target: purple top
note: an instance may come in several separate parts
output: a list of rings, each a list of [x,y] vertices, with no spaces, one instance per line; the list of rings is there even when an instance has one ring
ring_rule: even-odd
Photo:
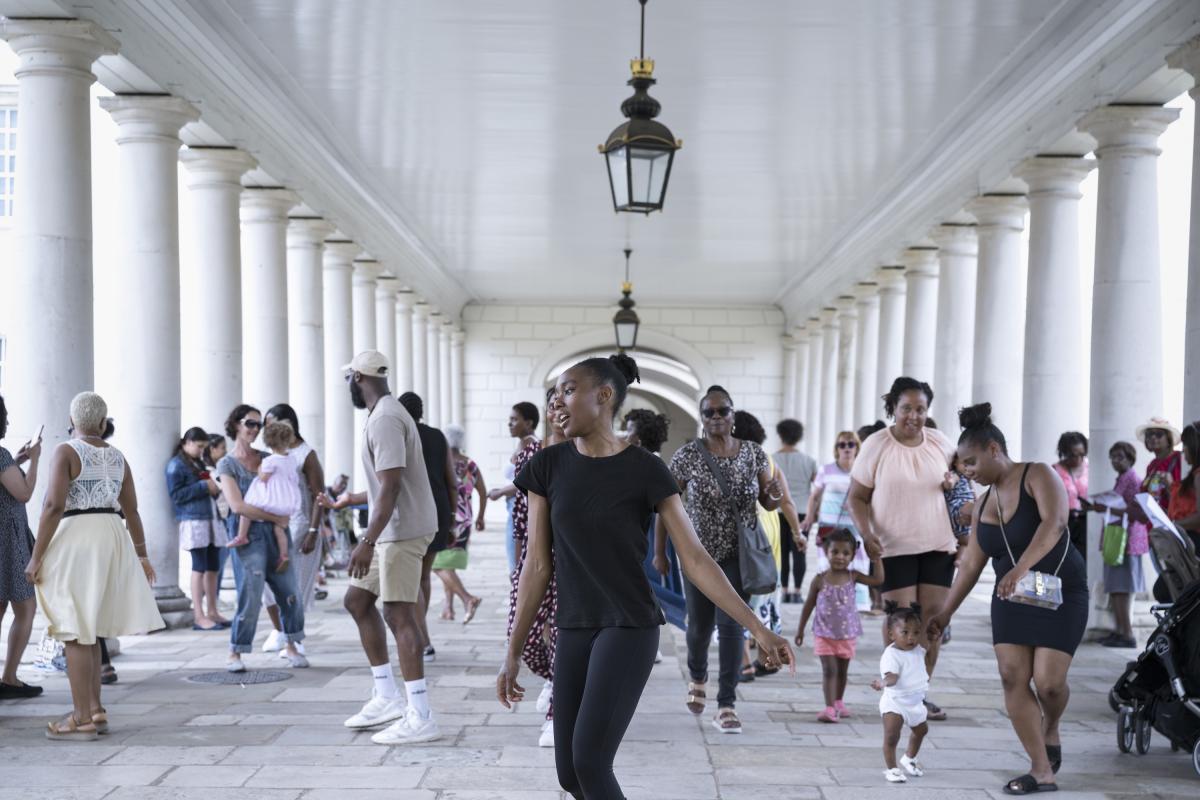
[[[1141,491],[1142,482],[1135,469],[1131,468],[1116,478],[1114,492],[1120,495],[1125,500],[1127,508],[1132,508],[1137,505],[1136,494]],[[1127,516],[1128,527],[1127,550],[1128,555],[1139,556],[1149,551],[1148,534],[1148,529],[1145,523],[1133,520],[1131,516]]]
[[[863,631],[856,607],[856,582],[852,580],[842,585],[835,585],[825,582],[818,595],[815,610],[813,628],[814,634],[823,638],[840,640],[855,639],[862,635]]]

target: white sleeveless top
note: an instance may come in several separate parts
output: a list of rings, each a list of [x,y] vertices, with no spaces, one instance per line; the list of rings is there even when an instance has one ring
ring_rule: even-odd
[[[65,507],[66,511],[102,508],[119,508],[118,499],[122,486],[125,468],[124,455],[114,447],[96,447],[78,439],[71,439],[66,442],[79,456],[81,463],[81,472],[69,485]]]

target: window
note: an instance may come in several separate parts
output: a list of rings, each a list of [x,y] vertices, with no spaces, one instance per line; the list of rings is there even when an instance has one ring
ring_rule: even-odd
[[[0,107],[0,217],[11,217],[13,213],[16,149],[17,121],[18,113],[16,107]]]

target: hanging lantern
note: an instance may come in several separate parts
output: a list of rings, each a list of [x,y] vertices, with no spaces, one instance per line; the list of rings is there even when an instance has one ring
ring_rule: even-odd
[[[662,209],[675,151],[682,147],[682,141],[675,139],[667,127],[654,119],[661,111],[661,104],[647,93],[656,82],[653,78],[654,61],[644,57],[645,9],[647,0],[639,0],[641,7],[641,45],[639,58],[631,61],[632,78],[626,83],[634,88],[634,94],[622,103],[621,110],[627,120],[613,131],[599,150],[605,156],[615,212],[648,213]]]
[[[618,303],[619,309],[614,316],[613,321],[617,347],[619,352],[635,349],[640,325],[640,321],[634,309],[635,303],[631,297],[633,286],[629,279],[629,259],[632,251],[628,247],[624,251],[626,262],[626,268],[625,279],[621,286],[622,298]]]

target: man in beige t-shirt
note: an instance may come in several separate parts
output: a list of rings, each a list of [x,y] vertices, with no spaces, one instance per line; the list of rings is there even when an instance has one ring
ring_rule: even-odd
[[[377,351],[363,351],[344,367],[353,406],[368,410],[362,453],[367,483],[366,495],[345,495],[334,503],[323,497],[323,504],[337,507],[367,501],[369,514],[368,524],[351,555],[348,571],[352,578],[343,603],[358,625],[362,645],[371,665],[375,683],[372,698],[359,713],[344,722],[348,728],[364,729],[394,723],[371,738],[373,742],[390,745],[423,742],[441,738],[430,708],[426,691],[418,608],[422,561],[437,529],[437,515],[415,422],[390,392],[387,379],[390,369],[387,358]],[[396,687],[388,656],[384,621],[394,634],[407,697],[407,708]],[[382,620],[375,604],[377,597],[383,600]]]

